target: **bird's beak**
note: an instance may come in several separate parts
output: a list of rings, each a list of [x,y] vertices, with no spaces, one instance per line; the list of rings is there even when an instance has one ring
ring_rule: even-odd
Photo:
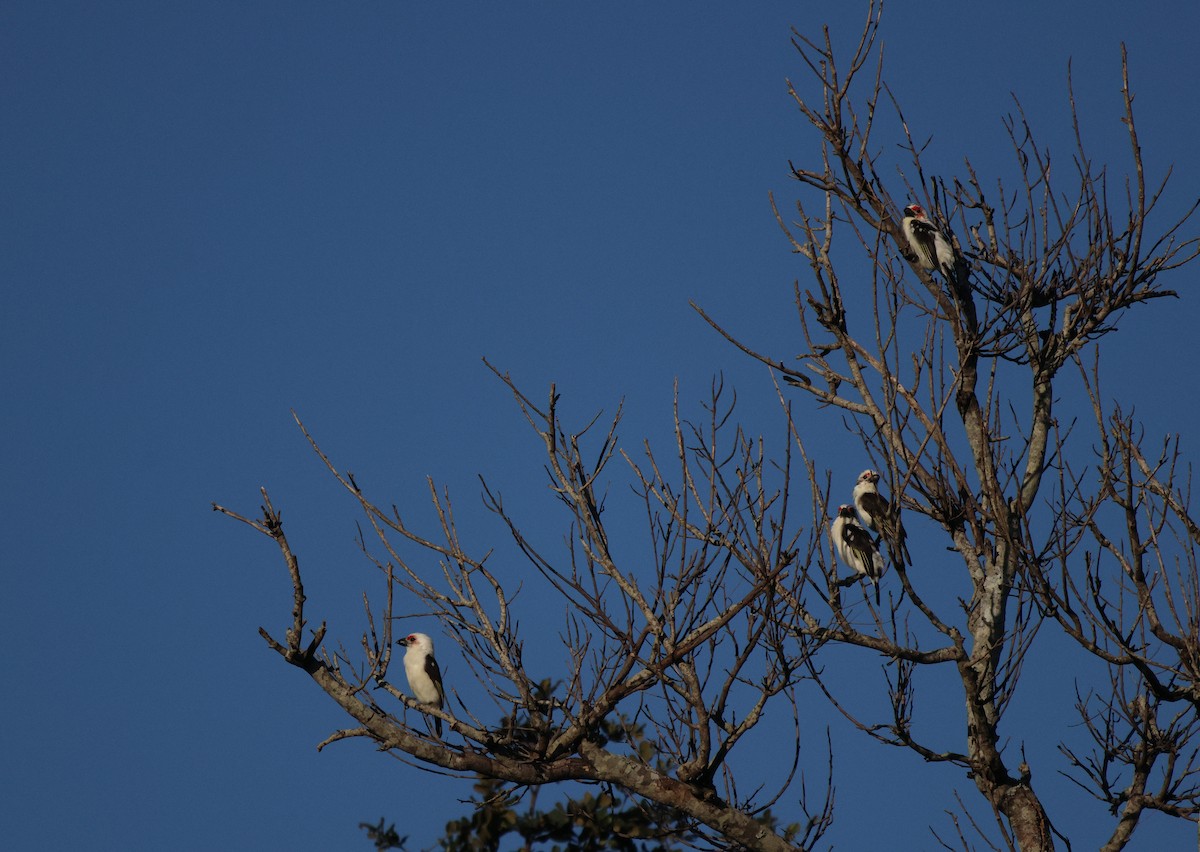
[[[408,643],[407,638],[401,638],[403,639],[397,640],[395,644],[407,647]]]

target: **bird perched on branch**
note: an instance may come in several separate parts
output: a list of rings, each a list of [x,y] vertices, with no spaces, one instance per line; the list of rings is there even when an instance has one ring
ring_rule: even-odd
[[[838,555],[847,566],[871,580],[875,587],[876,605],[880,600],[880,591],[878,582],[886,570],[886,565],[872,537],[857,521],[854,507],[848,504],[842,504],[839,508],[837,517],[833,521],[830,528],[830,535]]]
[[[853,492],[854,503],[863,524],[866,528],[878,534],[887,545],[891,561],[899,569],[903,569],[905,565],[911,565],[911,559],[906,544],[906,533],[899,516],[901,511],[878,493],[877,484],[881,476],[875,470],[865,470],[859,476]]]
[[[404,665],[409,687],[417,701],[440,710],[444,702],[444,691],[440,668],[435,658],[433,643],[430,637],[423,633],[412,633],[395,643],[406,648],[404,659]],[[442,720],[434,715],[433,720],[438,738],[442,733]]]
[[[925,269],[939,271],[955,284],[961,284],[962,259],[954,249],[947,235],[939,229],[919,205],[913,204],[904,208],[901,226],[910,248],[920,265]]]

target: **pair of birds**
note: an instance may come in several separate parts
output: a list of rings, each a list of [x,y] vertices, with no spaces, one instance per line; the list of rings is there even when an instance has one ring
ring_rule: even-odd
[[[854,504],[842,504],[830,528],[830,535],[837,553],[841,560],[860,575],[869,578],[875,586],[876,605],[880,599],[879,580],[886,571],[886,564],[879,548],[879,541],[885,542],[892,562],[900,570],[912,563],[906,544],[906,534],[897,509],[878,492],[879,473],[873,470],[865,470],[858,476],[853,493]]]

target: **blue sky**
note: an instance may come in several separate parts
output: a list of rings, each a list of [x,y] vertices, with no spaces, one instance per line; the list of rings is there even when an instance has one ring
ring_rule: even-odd
[[[286,578],[268,542],[210,512],[210,500],[253,513],[259,486],[269,487],[304,561],[312,615],[348,642],[357,636],[360,594],[376,580],[355,549],[355,510],[323,472],[290,419],[295,408],[331,455],[378,496],[426,519],[425,476],[450,487],[470,537],[482,550],[503,533],[479,508],[477,473],[500,486],[538,534],[558,536],[559,524],[537,520],[544,496],[536,445],[483,355],[540,398],[553,380],[577,422],[626,400],[625,441],[668,442],[673,381],[693,411],[719,370],[738,388],[748,427],[777,434],[769,377],[709,331],[686,304],[692,298],[760,349],[786,355],[799,349],[791,284],[806,273],[773,222],[767,193],[789,207],[799,191],[786,169],[815,155],[813,142],[784,87],[806,74],[788,40],[791,25],[811,34],[826,20],[843,46],[856,39],[866,7],[851,3],[659,4],[209,2],[9,2],[0,11],[2,236],[0,336],[5,544],[0,607],[11,662],[4,698],[1,837],[18,849],[368,848],[355,824],[385,816],[428,844],[469,793],[469,783],[428,775],[352,742],[315,753],[314,746],[345,720],[303,675],[283,665],[256,635],[259,624],[281,633],[290,612]],[[949,176],[967,155],[989,175],[1012,168],[1000,121],[1016,93],[1065,170],[1071,168],[1064,88],[1069,57],[1093,157],[1123,175],[1129,162],[1119,123],[1119,42],[1129,45],[1142,145],[1153,176],[1175,167],[1169,210],[1187,207],[1200,185],[1196,153],[1199,6],[1167,1],[1138,10],[1106,2],[1047,4],[893,4],[883,27],[891,83],[918,135],[934,137],[925,167]],[[864,848],[912,827],[912,849],[932,845],[926,829],[900,820],[915,795],[936,823],[956,786],[975,796],[962,774],[869,746],[813,705],[811,767],[821,771],[825,721],[833,726],[840,812],[831,840],[840,848]],[[1113,395],[1136,407],[1155,436],[1194,421],[1196,402],[1167,365],[1194,355],[1193,271],[1165,281],[1185,298],[1147,306],[1105,348]],[[1055,776],[1049,754],[1044,777],[1053,818],[1085,848],[1097,845],[1106,815]],[[845,458],[840,423],[809,411],[817,460],[847,484],[864,464]],[[1037,742],[1041,691],[1062,678],[1036,677],[1008,735]],[[1150,816],[1138,848],[1195,841],[1192,828]],[[919,787],[880,796],[913,768]]]

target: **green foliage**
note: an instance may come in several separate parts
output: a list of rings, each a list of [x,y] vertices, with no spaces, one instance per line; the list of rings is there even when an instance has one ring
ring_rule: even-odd
[[[630,798],[611,787],[597,788],[555,803],[550,809],[538,809],[538,790],[516,790],[494,779],[481,779],[474,785],[473,812],[449,823],[437,848],[459,852],[496,852],[505,838],[520,837],[523,849],[541,849],[553,852],[588,849],[622,852],[666,852],[684,847],[683,842],[696,837],[687,821],[669,808]],[[624,744],[629,752],[660,771],[666,771],[653,744],[645,738],[643,728],[622,716],[604,721],[593,737],[602,745]],[[519,729],[528,722],[522,718],[504,720],[504,725],[514,724]],[[547,696],[553,692],[553,684],[542,682],[541,691]]]
[[[521,799],[495,780],[481,779],[475,786],[474,812],[449,824],[437,848],[459,852],[495,852],[505,837],[516,835],[522,839],[522,849],[540,848],[557,851],[588,849],[629,852],[666,852],[683,847],[681,841],[693,835],[687,825],[668,809],[619,797],[610,789],[595,794],[590,791],[557,803],[548,810],[538,810],[535,795],[531,791],[529,807],[518,812]]]
[[[366,823],[360,823],[359,827],[367,831],[368,839],[374,842],[377,852],[384,852],[384,850],[397,849],[403,850],[408,836],[400,837],[396,831],[394,823],[385,827],[385,820],[382,816],[377,826]]]

